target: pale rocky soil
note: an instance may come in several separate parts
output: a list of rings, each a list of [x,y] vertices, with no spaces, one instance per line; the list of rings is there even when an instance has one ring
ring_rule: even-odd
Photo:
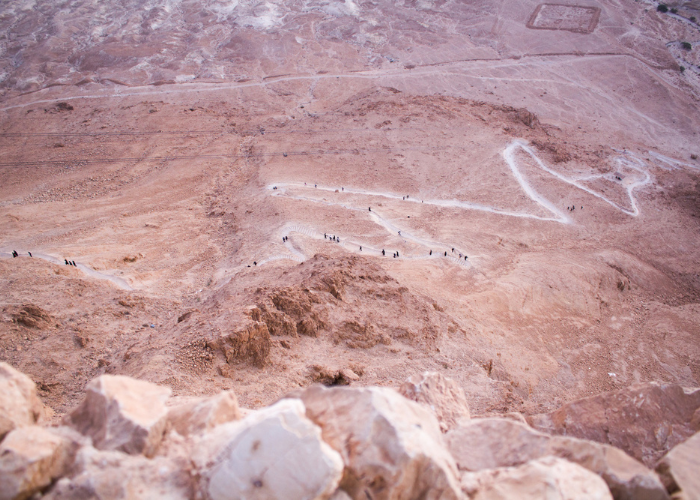
[[[326,3],[122,2],[119,7],[106,3],[11,2],[0,9],[2,92],[0,107],[0,359],[30,375],[57,419],[79,404],[86,382],[103,373],[128,375],[170,387],[176,396],[210,395],[232,388],[244,408],[259,408],[314,382],[397,387],[408,377],[432,369],[453,378],[465,392],[472,414],[543,414],[575,399],[648,381],[700,386],[700,206],[698,26],[686,19],[699,13],[695,3],[678,4],[679,15],[658,14],[653,3],[601,1],[599,21],[590,34],[525,27],[538,3],[365,2]],[[694,43],[691,52],[679,48],[682,40]],[[63,258],[77,261],[78,268],[63,265]]]

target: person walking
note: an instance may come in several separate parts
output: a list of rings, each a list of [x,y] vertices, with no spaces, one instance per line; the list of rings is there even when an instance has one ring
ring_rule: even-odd
[[[31,252],[28,252],[29,257],[33,257]]]

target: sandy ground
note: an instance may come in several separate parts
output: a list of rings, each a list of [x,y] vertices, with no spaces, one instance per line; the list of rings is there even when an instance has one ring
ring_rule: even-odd
[[[465,387],[474,414],[510,411],[543,412],[571,399],[643,381],[672,381],[695,387],[700,383],[699,145],[697,46],[687,51],[679,44],[700,38],[691,2],[673,16],[656,13],[654,3],[597,2],[584,9],[545,12],[532,21],[535,2],[472,4],[445,2],[366,5],[349,1],[332,3],[294,2],[227,6],[222,2],[153,2],[121,8],[78,1],[72,13],[42,2],[6,7],[0,18],[3,70],[0,109],[0,357],[32,376],[59,416],[77,402],[86,381],[100,373],[123,373],[170,385],[178,395],[205,394],[232,387],[245,407],[261,406],[300,386],[332,379],[339,369],[351,368],[360,378],[352,383],[396,386],[408,376],[427,369],[444,372]],[[238,341],[263,323],[272,337],[261,344]]]

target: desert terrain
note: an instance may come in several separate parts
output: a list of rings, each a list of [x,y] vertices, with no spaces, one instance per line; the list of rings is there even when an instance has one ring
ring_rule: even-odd
[[[30,376],[58,420],[80,402],[86,382],[101,374],[126,375],[170,387],[176,396],[202,396],[231,388],[244,408],[260,408],[313,383],[398,387],[407,377],[431,370],[452,378],[464,389],[473,415],[546,413],[579,398],[650,381],[694,387],[700,385],[700,61],[700,6],[692,1],[668,5],[676,12],[659,12],[655,2],[603,0],[553,5],[534,2],[380,1],[190,1],[56,2],[26,0],[2,3],[0,13],[0,359]]]

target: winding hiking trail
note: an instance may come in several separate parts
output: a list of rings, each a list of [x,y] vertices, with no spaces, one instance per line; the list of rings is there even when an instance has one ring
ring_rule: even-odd
[[[519,218],[526,218],[549,222],[556,222],[566,225],[574,223],[572,218],[534,188],[528,180],[516,156],[520,150],[530,156],[538,168],[557,179],[589,194],[630,216],[637,217],[640,213],[634,191],[650,183],[652,179],[643,160],[627,150],[614,150],[619,154],[614,160],[620,169],[629,169],[641,175],[618,182],[626,191],[631,209],[624,207],[581,182],[602,179],[614,181],[615,174],[592,174],[575,178],[564,175],[548,167],[524,140],[514,140],[503,150],[502,155],[523,192],[533,201],[551,213],[553,217],[545,217],[525,212],[514,211],[467,201],[456,200],[412,198],[389,192],[347,187],[342,188],[297,182],[276,183],[266,186],[271,195],[329,206],[337,206],[344,209],[363,213],[393,237],[399,237],[403,243],[411,243],[421,251],[406,252],[405,248],[392,248],[390,241],[382,248],[360,240],[357,236],[337,235],[340,241],[331,240],[334,235],[323,233],[313,228],[290,222],[276,232],[276,238],[283,239],[288,253],[270,255],[256,262],[260,265],[279,260],[290,260],[302,263],[309,257],[287,237],[295,234],[318,240],[327,239],[328,243],[342,246],[345,250],[366,255],[381,256],[384,249],[386,258],[391,258],[395,252],[401,251],[400,260],[426,260],[441,259],[464,268],[472,268],[475,255],[469,260],[470,253],[454,244],[427,239],[410,232],[378,213],[376,208],[370,211],[365,206],[359,207],[344,203],[291,193],[292,190],[336,193],[340,188],[343,194],[358,195],[394,201],[478,211]],[[79,270],[96,279],[107,280],[124,290],[134,290],[124,279],[97,271],[81,263],[76,263]],[[662,169],[696,168],[688,164],[649,150],[649,155],[655,159],[655,165]],[[61,259],[42,253],[33,253],[34,257],[59,265],[63,264]],[[11,252],[0,252],[0,258],[12,258]],[[242,264],[239,268],[250,267]]]
[[[83,264],[76,262],[76,268],[83,272],[84,274],[97,279],[110,281],[119,288],[128,291],[133,291],[133,289],[124,279],[108,274],[99,272]],[[26,253],[20,254],[19,258],[38,258],[52,263],[58,265],[64,265],[64,262],[58,258],[50,255],[37,252],[32,252],[32,257],[29,257]],[[4,252],[0,252],[0,258],[12,258],[12,253],[3,251]]]
[[[561,209],[541,194],[530,184],[516,158],[517,151],[522,151],[531,157],[538,168],[559,180],[591,195],[630,216],[636,217],[641,213],[633,191],[648,184],[653,177],[646,171],[644,161],[629,151],[617,151],[618,155],[614,160],[621,169],[629,169],[641,175],[636,178],[620,181],[621,186],[625,189],[631,208],[624,207],[581,182],[599,179],[614,180],[615,174],[594,174],[576,178],[566,176],[548,167],[524,140],[515,140],[508,145],[501,154],[524,193],[533,201],[551,213],[553,217],[545,217],[525,212],[518,212],[466,201],[454,200],[411,198],[394,193],[346,187],[342,188],[297,182],[276,183],[266,186],[273,196],[281,196],[296,200],[338,207],[367,214],[372,221],[383,228],[392,236],[397,235],[405,242],[410,242],[424,249],[421,253],[401,255],[401,259],[421,260],[430,259],[445,259],[449,262],[464,267],[471,267],[473,262],[453,255],[470,255],[453,244],[425,239],[415,235],[383,217],[375,209],[371,211],[344,203],[290,193],[291,189],[337,193],[340,188],[343,194],[359,195],[395,201],[486,212],[513,217],[526,218],[572,225],[573,220]],[[355,236],[341,236],[339,245],[349,251],[377,256],[381,256],[382,249],[358,240]],[[303,262],[307,258],[303,251],[287,238],[284,244],[290,253],[273,255],[258,262],[259,265],[278,260],[285,259]],[[323,238],[324,234],[314,229],[292,223],[288,223],[275,236],[281,239],[295,233],[315,239]],[[682,163],[655,153],[656,158],[677,169]],[[387,257],[396,251],[385,247]],[[449,249],[446,257],[444,249]]]

